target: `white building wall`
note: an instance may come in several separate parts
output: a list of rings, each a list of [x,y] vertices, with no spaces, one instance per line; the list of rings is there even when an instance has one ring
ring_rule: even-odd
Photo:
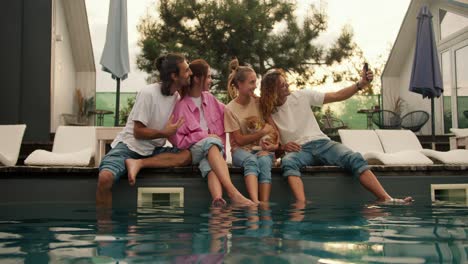
[[[423,99],[421,94],[414,93],[409,91],[409,87],[411,76],[412,68],[414,57],[414,51],[415,47],[412,47],[410,52],[404,63],[400,73],[400,86],[399,84],[400,89],[399,93],[401,98],[404,100],[404,105],[401,116],[412,111],[416,111],[420,110],[425,111],[431,115],[431,108],[430,99]],[[430,119],[420,131],[419,134],[426,135],[431,135],[431,116]],[[440,134],[441,130],[439,133],[436,130],[436,134]],[[437,110],[435,115],[437,118]],[[435,99],[436,101],[439,99]]]
[[[405,102],[402,115],[411,111],[422,110],[427,112],[431,115],[431,103],[430,99],[423,99],[421,95],[415,93],[409,92],[409,85],[414,57],[415,41],[415,35],[408,35],[408,30],[404,30],[399,38],[413,38],[408,49],[401,49],[401,43],[399,53],[406,53],[404,55],[396,53],[392,55],[399,61],[399,68],[395,68],[394,64],[398,61],[393,60],[393,65],[386,64],[392,68],[391,73],[382,77],[383,95],[383,103],[384,109],[393,111],[398,98],[402,98]],[[443,120],[442,97],[434,99],[435,105],[434,113],[435,119],[435,134],[444,134],[443,129]],[[436,34],[436,46],[440,43],[438,32],[439,32],[438,17],[439,8],[451,10],[446,3],[430,2],[430,8],[433,18],[434,33]],[[419,133],[423,135],[431,135],[431,117]],[[413,19],[415,24],[417,13],[409,19]],[[439,51],[446,48],[439,47]]]
[[[76,79],[77,80],[72,52],[71,43],[64,12],[62,0],[53,1],[55,8],[55,42],[53,46],[53,51],[54,77],[51,94],[51,103],[52,107],[51,116],[51,132],[55,132],[61,121],[61,114],[65,113],[76,114],[77,108],[75,97]]]

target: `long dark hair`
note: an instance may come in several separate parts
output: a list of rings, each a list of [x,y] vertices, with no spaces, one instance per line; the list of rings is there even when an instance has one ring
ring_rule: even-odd
[[[190,70],[192,71],[192,75],[190,77],[190,86],[186,86],[182,88],[179,92],[181,96],[182,97],[186,96],[190,91],[193,87],[194,83],[194,78],[197,77],[201,80],[202,84],[206,80],[210,66],[209,65],[205,60],[201,59],[196,59],[189,64]]]
[[[179,69],[178,64],[183,62],[187,59],[181,54],[175,53],[169,53],[159,57],[155,61],[155,65],[160,74],[159,74],[161,82],[161,91],[163,95],[170,96],[170,86],[172,85],[173,81],[170,74],[175,73],[177,76],[179,73]]]

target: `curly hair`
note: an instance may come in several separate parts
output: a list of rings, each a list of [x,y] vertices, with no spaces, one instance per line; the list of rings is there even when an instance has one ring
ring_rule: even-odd
[[[263,115],[266,120],[270,115],[276,111],[276,103],[278,99],[278,82],[280,77],[285,77],[285,72],[281,69],[274,69],[267,72],[262,78],[260,90],[261,94],[260,99],[260,107]]]
[[[229,95],[232,100],[238,96],[238,90],[237,92],[239,82],[243,82],[246,80],[248,71],[249,72],[251,72],[255,73],[255,72],[252,67],[246,66],[239,66],[239,62],[237,58],[234,58],[229,64],[229,68],[231,72],[228,78],[227,89]]]

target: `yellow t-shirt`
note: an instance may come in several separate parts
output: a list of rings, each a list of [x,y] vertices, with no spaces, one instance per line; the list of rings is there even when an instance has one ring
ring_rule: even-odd
[[[245,120],[248,117],[252,116],[256,116],[263,121],[263,118],[260,109],[259,100],[256,98],[251,98],[250,102],[246,105],[242,105],[233,100],[228,104],[226,106],[224,114],[224,125],[226,133],[231,133],[235,131],[240,130],[242,134],[248,134],[248,132]],[[241,147],[248,151],[252,150],[252,147],[258,145],[253,143],[242,146],[238,146],[234,140],[234,138],[231,134],[230,139],[231,151],[234,151],[236,148]]]

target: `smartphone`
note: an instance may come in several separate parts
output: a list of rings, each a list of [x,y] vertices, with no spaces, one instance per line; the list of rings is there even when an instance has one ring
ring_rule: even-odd
[[[364,68],[363,68],[365,73],[365,77],[368,82],[369,80],[367,77],[367,73],[369,69],[368,67],[368,63],[366,63],[368,62],[364,63]]]

